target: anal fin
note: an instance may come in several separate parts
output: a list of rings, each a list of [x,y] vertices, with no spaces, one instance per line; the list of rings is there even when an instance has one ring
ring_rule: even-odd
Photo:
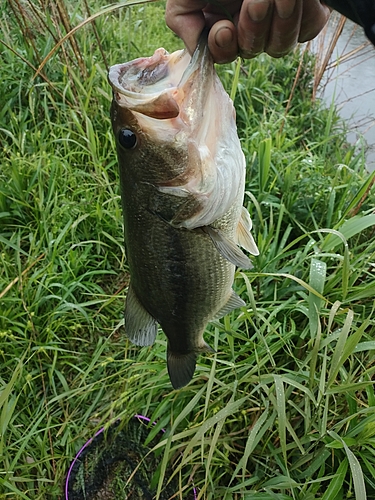
[[[209,235],[214,245],[218,251],[223,257],[236,266],[245,269],[249,269],[254,268],[250,260],[234,242],[230,240],[225,236],[218,230],[209,226],[205,226],[201,228],[205,233]]]
[[[216,313],[212,319],[212,320],[216,320],[223,317],[224,316],[233,310],[238,308],[241,307],[246,306],[246,304],[232,289],[232,292],[228,300],[220,310]]]
[[[155,340],[157,332],[157,322],[146,310],[140,302],[130,283],[125,305],[125,331],[126,335],[132,343],[141,346],[147,346],[153,344]]]

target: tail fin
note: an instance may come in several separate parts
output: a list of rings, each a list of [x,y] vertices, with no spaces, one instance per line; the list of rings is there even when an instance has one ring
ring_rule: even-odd
[[[195,370],[196,364],[196,358],[197,356],[195,352],[181,353],[177,353],[173,352],[168,349],[167,354],[167,361],[168,371],[171,382],[174,389],[178,389],[188,384],[192,378]]]

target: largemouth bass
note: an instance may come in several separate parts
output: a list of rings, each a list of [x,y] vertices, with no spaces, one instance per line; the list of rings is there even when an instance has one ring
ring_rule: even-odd
[[[203,35],[192,58],[185,50],[169,54],[163,49],[156,50],[154,55],[110,67],[109,81],[113,89],[111,115],[118,155],[125,233],[125,246],[131,278],[125,305],[125,333],[132,342],[141,346],[151,345],[156,338],[158,322],[168,338],[167,363],[170,379],[174,388],[179,388],[189,383],[194,373],[198,353],[211,350],[202,337],[208,321],[224,316],[233,309],[246,305],[232,290],[235,267],[251,268],[251,263],[238,244],[255,256],[259,253],[250,231],[252,226],[249,214],[243,206],[245,175],[245,161],[237,134],[234,108],[217,75],[207,45],[207,38]]]

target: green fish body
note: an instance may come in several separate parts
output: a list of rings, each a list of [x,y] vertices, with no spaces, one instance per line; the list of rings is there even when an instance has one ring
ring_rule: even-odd
[[[184,50],[169,54],[163,49],[158,49],[152,57],[139,59],[111,67],[109,77],[114,95],[111,112],[113,129],[117,144],[125,234],[125,244],[131,279],[125,306],[125,332],[129,339],[138,346],[150,345],[154,342],[159,323],[168,339],[167,362],[169,375],[174,389],[188,384],[194,373],[197,355],[210,349],[203,339],[203,333],[209,321],[223,316],[232,310],[246,304],[231,290],[236,266],[251,268],[251,262],[238,245],[257,256],[258,249],[250,233],[252,220],[242,204],[244,194],[245,162],[237,134],[233,105],[216,74],[211,56],[203,38],[191,58]]]

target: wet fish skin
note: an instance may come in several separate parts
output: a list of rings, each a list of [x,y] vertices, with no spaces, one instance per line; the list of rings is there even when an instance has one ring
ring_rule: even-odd
[[[128,67],[112,71],[109,78],[115,92],[111,111],[113,129],[117,144],[125,234],[125,244],[131,279],[125,307],[125,331],[131,341],[138,345],[151,345],[155,340],[158,322],[168,338],[167,361],[169,375],[174,389],[188,384],[195,372],[196,358],[199,353],[211,350],[202,337],[207,322],[245,304],[232,290],[236,263],[248,268],[252,264],[237,246],[239,242],[254,254],[259,252],[250,234],[251,220],[242,206],[245,169],[244,159],[236,133],[233,108],[217,77],[205,42],[201,42],[194,57],[198,60],[197,67],[190,76],[184,71],[181,78],[183,82],[172,97],[161,93],[151,102],[136,102],[123,96],[119,83]],[[228,200],[226,194],[206,206],[214,183],[210,177],[216,173],[204,168],[199,147],[205,153],[204,139],[209,144],[213,131],[201,130],[207,102],[212,92],[220,97],[224,120],[228,121],[229,144],[234,143],[234,150],[218,153],[234,157],[234,165],[223,176],[232,198]],[[147,80],[147,61],[134,62],[146,68],[139,72],[143,84]],[[128,148],[128,138],[123,138],[133,133],[137,143]],[[186,94],[176,107],[175,95],[182,91]],[[156,66],[151,62],[153,80],[158,81]],[[187,55],[175,53],[177,64]],[[163,68],[158,73],[164,79],[165,73]],[[228,185],[233,176],[234,189]],[[225,142],[228,137],[217,138]]]

